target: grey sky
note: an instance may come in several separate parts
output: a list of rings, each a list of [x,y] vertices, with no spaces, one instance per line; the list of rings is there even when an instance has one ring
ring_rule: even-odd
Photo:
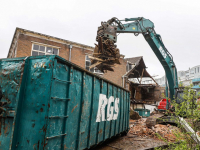
[[[200,2],[196,0],[191,1],[183,0],[136,0],[97,0],[59,0],[55,1],[51,0],[39,0],[29,1],[25,0],[11,1],[5,1],[1,0],[0,3],[1,8],[0,11],[0,17],[1,21],[0,26],[0,43],[1,47],[0,52],[0,58],[6,58],[14,32],[16,27],[18,27],[53,36],[92,46],[94,46],[97,28],[100,25],[101,21],[106,21],[112,17],[116,17],[120,19],[138,17],[142,17],[147,18],[154,22],[156,32],[161,35],[165,45],[174,58],[174,61],[178,70],[186,70],[190,67],[200,65],[199,57],[200,43],[199,39],[200,31],[200,23],[199,19],[200,13]],[[155,55],[141,34],[137,38],[132,34],[119,34],[117,44],[122,54],[128,57],[144,56],[143,57],[149,72],[152,75],[164,75],[164,70]]]

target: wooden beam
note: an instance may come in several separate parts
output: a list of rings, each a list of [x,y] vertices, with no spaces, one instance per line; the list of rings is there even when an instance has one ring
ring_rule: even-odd
[[[144,71],[144,67],[142,73],[142,74],[140,78],[141,78],[140,81],[140,85],[141,83]]]
[[[98,65],[102,63],[103,62],[98,62],[94,64],[89,67],[90,69],[93,68]]]
[[[102,61],[103,63],[104,60],[94,57],[90,56],[87,56],[91,59],[98,60],[98,61]]]
[[[157,82],[155,81],[153,77],[150,76],[151,79],[155,82],[157,86],[159,86]]]

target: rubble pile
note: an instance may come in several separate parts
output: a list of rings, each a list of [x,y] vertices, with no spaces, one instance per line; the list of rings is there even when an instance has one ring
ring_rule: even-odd
[[[130,109],[130,118],[134,120],[137,120],[143,118],[137,113],[139,112],[133,111],[135,110]]]
[[[89,57],[91,60],[91,64],[90,69],[96,67],[103,73],[108,70],[110,71],[114,71],[113,66],[114,68],[115,64],[120,64],[119,57],[120,59],[120,53],[118,47],[117,49],[115,44],[114,46],[114,42],[108,39],[106,39],[106,40],[100,37],[98,37],[98,45],[96,44],[93,54],[93,56],[89,56]]]
[[[136,136],[145,137],[151,137],[158,140],[163,138],[169,142],[175,142],[176,140],[176,138],[175,133],[180,132],[180,129],[177,127],[170,125],[171,124],[166,125],[158,124],[154,126],[151,127],[153,128],[149,128],[147,127],[144,119],[141,119],[137,120],[131,120],[130,123],[131,123],[130,128],[129,134],[138,135]]]

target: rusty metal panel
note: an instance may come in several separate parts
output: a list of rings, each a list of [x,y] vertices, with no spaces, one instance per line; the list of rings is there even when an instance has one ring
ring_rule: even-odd
[[[129,105],[130,101],[129,96],[129,92],[113,83],[83,69],[74,64],[71,63],[58,56],[50,55],[52,56],[42,56],[13,59],[4,59],[0,60],[0,86],[3,97],[0,101],[1,105],[0,118],[0,149],[4,150],[11,149],[17,149],[21,150],[32,149],[67,149],[71,150],[88,148],[106,140],[123,132],[127,132],[129,127],[128,125],[129,117]]]
[[[42,149],[47,142],[45,137],[47,130],[47,125],[49,118],[48,112],[49,108],[48,104],[50,99],[52,75],[53,67],[52,63],[53,59],[52,57],[41,57],[39,58],[31,57],[26,60],[22,82],[18,107],[18,111],[16,114],[16,120],[14,130],[12,145],[12,149]]]
[[[91,117],[92,115],[91,122],[90,133],[89,138],[90,136],[89,141],[89,146],[95,145],[97,142],[98,135],[97,132],[98,134],[98,129],[99,123],[96,123],[96,119],[97,115],[96,114],[96,110],[98,110],[98,105],[97,105],[99,102],[99,94],[102,92],[100,91],[102,86],[101,87],[101,82],[98,78],[94,77],[94,82],[93,95],[92,106]],[[94,90],[95,92],[97,94],[94,94]]]
[[[115,135],[119,133],[120,133],[120,121],[121,117],[120,113],[121,115],[121,111],[122,110],[118,109],[119,112],[118,117],[116,121],[115,134]],[[118,86],[117,89],[116,94],[117,92],[116,98],[117,98],[121,99],[120,94],[120,89]],[[121,103],[119,100],[119,104],[121,107]]]
[[[99,142],[103,141],[104,138],[107,139],[105,136],[105,133],[108,133],[106,132],[106,128],[105,126],[106,122],[104,121],[102,121],[103,119],[98,123],[97,133],[98,137],[97,143],[101,143]],[[107,91],[108,83],[107,83],[102,80],[99,82],[101,82],[100,89],[101,87],[100,93],[104,95],[106,98],[107,96]],[[103,120],[106,120],[107,118],[106,119],[107,114],[106,107],[107,109],[107,105],[105,105],[105,110],[104,115],[105,113],[105,119]],[[107,103],[106,101],[102,102],[105,103],[105,102]],[[100,103],[99,104],[100,106]]]
[[[9,142],[13,140],[13,136],[15,120],[15,112],[17,112],[20,89],[23,71],[23,67],[25,62],[21,59],[3,59],[0,63],[0,89],[3,97],[0,100],[0,149],[3,150],[10,149],[12,144],[13,143]]]
[[[111,138],[110,137],[110,125],[112,120],[110,118],[109,112],[110,111],[106,111],[107,120],[108,120],[110,121],[106,121],[105,124],[105,139]],[[112,85],[108,83],[108,85],[107,89],[106,89],[108,93],[108,99],[109,97],[108,101],[109,99],[107,106],[106,105],[106,110],[108,110],[108,107],[112,108],[110,107],[112,107],[112,103],[109,103],[110,99],[111,101],[111,96],[113,96],[113,92],[112,94],[113,90],[112,92],[113,88],[112,90]]]

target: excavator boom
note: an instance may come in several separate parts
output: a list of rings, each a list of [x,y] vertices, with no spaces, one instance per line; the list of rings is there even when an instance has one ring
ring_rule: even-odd
[[[118,19],[114,17],[106,22],[102,22],[102,26],[98,28],[96,40],[99,42],[101,40],[103,44],[105,40],[106,41],[110,41],[113,44],[117,42],[117,33],[134,33],[136,37],[137,35],[142,34],[159,60],[163,67],[165,71],[167,79],[169,86],[170,95],[170,99],[173,100],[178,86],[177,70],[172,56],[166,48],[163,43],[160,35],[155,32],[154,27],[154,23],[148,19],[146,19],[142,17],[134,18],[127,18],[124,20],[119,21]],[[168,97],[168,89],[166,89],[166,97]],[[103,46],[105,52],[106,50],[107,52],[107,47]],[[121,23],[121,21],[125,21],[127,23]],[[95,54],[99,52],[97,50]],[[118,57],[119,59],[119,54]]]

